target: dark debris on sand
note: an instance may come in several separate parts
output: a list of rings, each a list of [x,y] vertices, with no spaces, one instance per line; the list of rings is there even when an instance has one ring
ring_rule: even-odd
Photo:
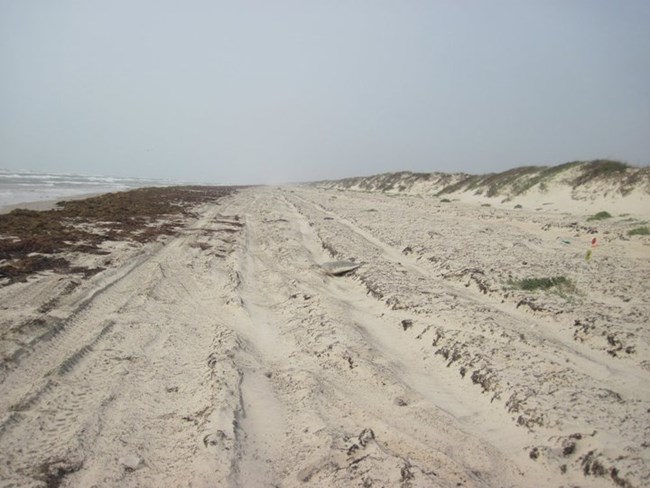
[[[44,211],[16,209],[9,213],[0,215],[0,278],[6,284],[25,280],[28,276],[41,271],[53,271],[61,273],[79,273],[89,277],[102,269],[75,267],[60,253],[74,252],[102,254],[101,244],[106,241],[130,240],[142,243],[153,241],[162,235],[174,235],[181,218],[194,216],[193,208],[199,204],[215,202],[235,191],[240,187],[208,186],[176,186],[160,188],[145,188],[122,192],[105,194],[83,200],[58,202],[56,209]]]

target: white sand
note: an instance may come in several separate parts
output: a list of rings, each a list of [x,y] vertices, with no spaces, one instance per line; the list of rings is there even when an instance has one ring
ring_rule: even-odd
[[[583,213],[506,209],[429,198],[295,188],[248,189],[202,209],[199,220],[189,222],[180,236],[145,246],[116,245],[111,255],[93,257],[98,264],[111,259],[110,268],[87,281],[72,276],[44,275],[0,289],[0,353],[0,486],[238,486],[464,486],[643,486],[650,477],[650,332],[647,327],[650,316],[650,237],[628,237],[626,231],[638,222],[620,218],[588,223]],[[560,275],[572,279],[578,290],[561,293],[509,290],[507,280]],[[328,277],[313,264],[352,259],[364,264],[350,276]]]

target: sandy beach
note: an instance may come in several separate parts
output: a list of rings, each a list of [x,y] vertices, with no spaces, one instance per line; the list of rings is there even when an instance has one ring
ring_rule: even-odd
[[[0,486],[233,486],[573,487],[643,487],[650,478],[650,286],[650,237],[628,233],[645,223],[647,206],[618,204],[607,220],[588,220],[608,202],[594,200],[589,208],[530,204],[515,209],[516,201],[488,206],[479,201],[310,186],[244,188],[212,204],[203,204],[179,223],[179,231],[151,242],[113,241],[105,243],[102,254],[74,255],[75,264],[105,268],[92,276],[46,272],[0,287]],[[338,260],[357,262],[361,267],[343,277],[326,274],[321,265]],[[547,288],[528,288],[525,279],[546,279]]]
[[[593,1],[235,2],[19,1],[0,1],[0,473],[2,488],[650,488],[650,1]]]

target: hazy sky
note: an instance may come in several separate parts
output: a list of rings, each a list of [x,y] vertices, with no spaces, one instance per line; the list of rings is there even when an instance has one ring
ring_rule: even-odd
[[[255,183],[323,179],[400,170],[489,172],[530,164],[552,164],[607,156],[642,166],[650,163],[650,1],[522,1],[298,0],[294,1],[30,0],[0,0],[0,168],[237,183]]]

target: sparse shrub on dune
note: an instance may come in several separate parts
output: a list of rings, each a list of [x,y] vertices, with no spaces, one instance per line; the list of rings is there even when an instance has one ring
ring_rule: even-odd
[[[587,221],[595,221],[608,219],[612,217],[612,216],[609,212],[605,211],[601,211],[587,218]]]
[[[650,235],[650,227],[646,226],[642,226],[629,230],[628,233],[629,236],[638,235]]]

